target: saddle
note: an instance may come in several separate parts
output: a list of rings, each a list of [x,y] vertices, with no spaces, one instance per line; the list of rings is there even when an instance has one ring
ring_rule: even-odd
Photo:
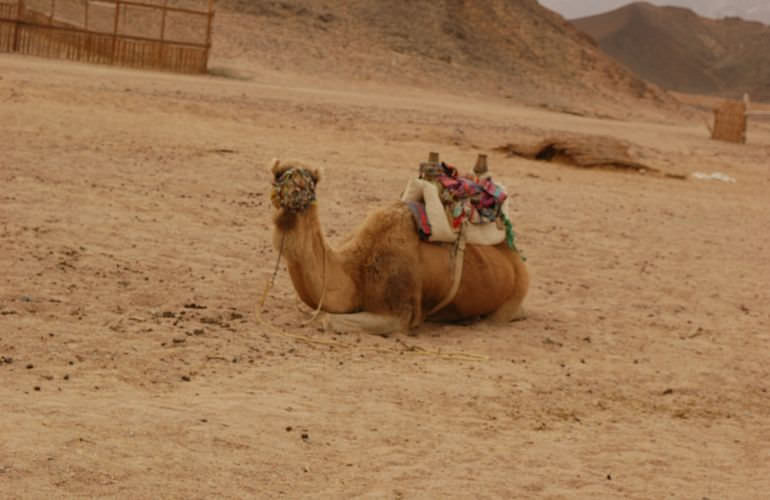
[[[409,207],[413,215],[418,233],[423,240],[439,243],[456,243],[462,231],[468,244],[495,245],[506,241],[506,227],[505,222],[508,218],[508,198],[503,185],[493,182],[490,176],[460,176],[455,168],[442,162],[433,164],[422,164],[419,178],[410,179],[401,198]]]

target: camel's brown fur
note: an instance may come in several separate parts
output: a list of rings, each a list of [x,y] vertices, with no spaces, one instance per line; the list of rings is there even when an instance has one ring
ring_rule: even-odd
[[[334,327],[367,329],[383,335],[398,330],[405,332],[420,325],[425,320],[453,321],[487,316],[496,321],[509,321],[523,317],[521,305],[527,292],[529,281],[528,272],[520,256],[505,245],[483,246],[467,245],[464,260],[464,271],[458,292],[451,303],[429,318],[424,315],[443,300],[452,287],[451,246],[422,242],[417,235],[409,210],[402,202],[395,202],[371,213],[353,235],[339,249],[331,249],[326,242],[321,229],[317,207],[314,203],[304,211],[292,213],[277,206],[275,215],[274,243],[277,249],[282,246],[292,280],[300,299],[310,307],[317,307],[325,286],[322,310],[331,313],[327,318]],[[272,173],[277,177],[290,168],[307,168],[297,164],[281,164],[276,161]],[[319,172],[309,170],[316,180],[320,179]]]

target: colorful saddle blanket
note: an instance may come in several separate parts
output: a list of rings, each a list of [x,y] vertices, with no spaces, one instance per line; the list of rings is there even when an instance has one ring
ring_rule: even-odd
[[[457,228],[466,220],[474,224],[483,224],[497,221],[501,216],[501,210],[507,196],[503,189],[489,178],[482,179],[478,182],[464,177],[454,177],[447,175],[441,175],[436,180],[443,188],[440,192],[440,198],[452,220],[453,227]]]

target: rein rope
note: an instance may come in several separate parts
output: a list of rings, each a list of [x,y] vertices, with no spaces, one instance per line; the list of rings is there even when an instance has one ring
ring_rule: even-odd
[[[256,310],[256,314],[258,323],[263,324],[263,321],[261,315],[262,308],[263,308],[267,298],[269,292],[272,288],[274,284],[276,278],[279,271],[280,261],[282,256],[285,240],[285,233],[283,233],[281,239],[278,256],[276,262],[275,268],[272,275],[270,280],[267,282],[259,303]]]
[[[280,263],[283,251],[286,236],[284,232],[281,237],[281,241],[275,267],[272,276],[266,285],[256,310],[256,315],[258,323],[265,324],[261,314],[268,295],[274,284],[280,268]],[[303,326],[307,326],[315,320],[321,311],[326,292],[326,276],[327,272],[326,267],[326,248],[324,245],[323,256],[323,272],[322,276],[323,282],[321,296],[317,307],[309,319]]]

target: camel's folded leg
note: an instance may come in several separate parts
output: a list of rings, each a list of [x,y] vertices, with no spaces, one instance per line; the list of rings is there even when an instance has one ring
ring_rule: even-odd
[[[487,318],[492,322],[497,323],[505,323],[522,320],[526,319],[527,315],[525,310],[521,304],[521,300],[516,300],[505,303]]]
[[[347,333],[355,331],[364,331],[368,333],[385,336],[398,332],[403,331],[403,322],[401,318],[394,316],[383,315],[366,312],[359,313],[339,314],[326,313],[322,318],[324,327],[341,333]]]

